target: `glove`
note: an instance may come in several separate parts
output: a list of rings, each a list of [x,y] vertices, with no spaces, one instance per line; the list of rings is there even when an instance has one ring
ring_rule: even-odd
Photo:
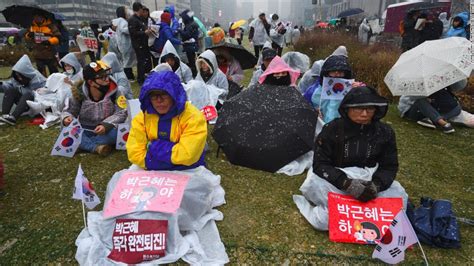
[[[370,181],[366,181],[357,179],[350,179],[348,178],[344,181],[343,186],[343,190],[350,195],[357,199],[363,194],[366,189],[366,186],[369,185]]]
[[[50,42],[47,40],[45,40],[40,43],[43,45],[50,45]]]
[[[376,186],[373,182],[368,182],[370,183],[366,185],[364,190],[360,196],[355,198],[358,200],[362,202],[366,202],[376,198],[377,196],[378,190]]]

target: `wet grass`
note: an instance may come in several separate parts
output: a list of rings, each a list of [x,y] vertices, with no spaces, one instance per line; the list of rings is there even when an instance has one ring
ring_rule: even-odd
[[[27,125],[28,119],[22,118],[15,127],[0,127],[0,152],[5,158],[6,195],[0,198],[0,265],[61,263],[68,264],[76,263],[74,256],[76,249],[74,242],[83,226],[81,203],[71,199],[74,179],[80,162],[86,175],[93,183],[103,201],[107,183],[113,173],[129,166],[125,151],[115,151],[106,159],[93,154],[79,153],[72,159],[49,156],[50,152],[58,133],[58,128],[43,130],[36,126]],[[292,195],[299,194],[299,187],[305,179],[305,174],[293,177],[252,170],[230,164],[222,153],[216,158],[216,144],[209,135],[211,149],[206,158],[209,169],[222,177],[222,184],[226,192],[227,204],[219,208],[224,214],[224,220],[218,223],[219,231],[232,263],[260,264],[264,263],[359,264],[379,263],[371,258],[373,247],[329,242],[327,233],[314,230],[300,214],[292,200]],[[399,153],[400,169],[397,179],[406,189],[412,201],[417,203],[420,197],[427,196],[452,200],[456,215],[474,219],[474,184],[472,176],[474,172],[474,130],[456,127],[456,133],[446,136],[440,131],[426,129],[398,118],[395,106],[391,107],[385,120],[396,130]],[[430,262],[434,264],[474,264],[474,258],[471,250],[474,246],[473,227],[461,223],[462,249],[447,250],[424,247]],[[411,264],[423,264],[420,250],[416,247],[407,253],[406,261]],[[9,70],[3,67],[0,76],[5,76]],[[138,85],[133,83],[134,93],[138,95]],[[246,71],[246,79],[250,79],[251,71]]]

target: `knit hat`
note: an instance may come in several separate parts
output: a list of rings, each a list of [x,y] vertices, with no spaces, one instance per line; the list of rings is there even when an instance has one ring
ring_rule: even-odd
[[[161,14],[161,22],[163,22],[169,25],[171,24],[171,14],[169,13],[165,12]]]
[[[262,51],[262,59],[264,60],[273,59],[277,54],[275,50],[270,48],[267,48]]]
[[[91,80],[101,76],[110,74],[111,68],[106,64],[102,61],[99,60],[95,62],[92,62],[84,67],[83,70],[83,76],[84,80]]]

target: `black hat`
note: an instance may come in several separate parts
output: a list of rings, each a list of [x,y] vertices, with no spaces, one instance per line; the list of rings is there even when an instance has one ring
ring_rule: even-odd
[[[262,51],[262,59],[265,60],[269,59],[273,59],[277,54],[275,50],[271,48],[267,48]]]
[[[110,72],[111,68],[106,64],[99,60],[95,62],[92,62],[84,67],[83,70],[83,76],[84,80],[91,80],[101,76],[110,74]]]

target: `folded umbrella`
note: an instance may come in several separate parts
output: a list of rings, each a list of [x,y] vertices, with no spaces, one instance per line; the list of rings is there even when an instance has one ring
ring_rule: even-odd
[[[242,92],[225,102],[221,110],[212,135],[224,152],[231,163],[255,169],[274,172],[312,149],[313,145],[317,116],[313,109],[295,88],[286,86],[276,86],[263,84],[251,88]]]
[[[234,44],[226,42],[221,42],[223,43],[216,44],[208,48],[212,50],[220,48],[227,48],[229,52],[240,64],[242,69],[250,69],[254,67],[257,63],[257,58],[251,53],[242,46],[237,44]]]
[[[452,37],[443,39],[430,41],[426,41],[412,49],[403,53],[395,64],[383,79],[394,96],[406,95],[413,96],[428,96],[442,89],[470,76],[473,66],[471,59],[471,43],[467,39],[460,37]]]

